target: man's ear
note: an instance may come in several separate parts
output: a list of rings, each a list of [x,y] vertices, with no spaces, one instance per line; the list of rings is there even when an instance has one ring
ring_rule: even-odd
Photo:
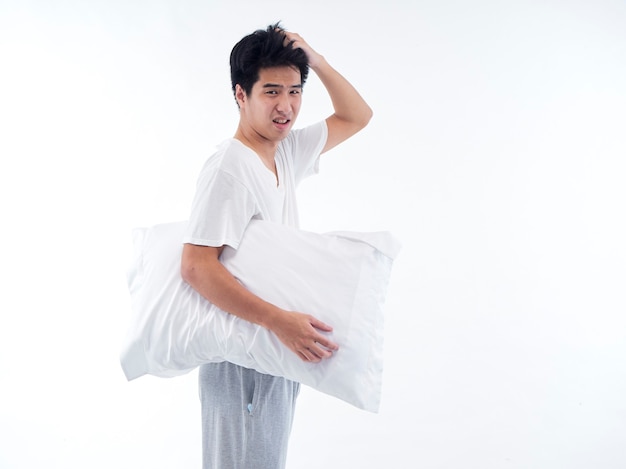
[[[235,87],[235,97],[238,104],[241,109],[242,105],[246,100],[246,94],[243,88],[238,84],[236,84]]]

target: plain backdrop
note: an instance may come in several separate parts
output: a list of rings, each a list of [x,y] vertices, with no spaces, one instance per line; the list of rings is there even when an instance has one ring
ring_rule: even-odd
[[[568,469],[620,469],[626,466],[626,137],[626,4],[622,0],[332,1],[231,0],[26,1],[1,0],[0,5],[0,199],[3,221],[0,233],[0,468],[200,468],[200,425],[196,373],[173,379],[146,377],[127,383],[117,359],[130,311],[126,280],[133,227],[187,218],[198,170],[217,144],[233,135],[238,117],[229,82],[228,55],[240,37],[276,21],[300,34],[359,89],[376,113],[369,127],[322,158],[321,174],[304,182],[299,190],[302,225],[307,230],[389,230],[404,242],[388,290],[383,401],[379,414],[367,413],[305,387],[301,394],[289,452],[289,468]],[[313,72],[305,88],[300,127],[328,116],[332,106]]]

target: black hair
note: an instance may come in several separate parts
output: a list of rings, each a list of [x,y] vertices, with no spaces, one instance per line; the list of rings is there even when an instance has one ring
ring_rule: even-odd
[[[277,23],[269,26],[264,30],[260,29],[244,37],[232,48],[230,58],[231,79],[233,94],[238,83],[248,95],[252,91],[253,85],[259,80],[259,71],[264,68],[287,66],[299,70],[301,77],[301,85],[305,84],[309,70],[307,57],[304,51],[298,48],[294,48],[291,43],[284,45],[285,36],[284,29]]]

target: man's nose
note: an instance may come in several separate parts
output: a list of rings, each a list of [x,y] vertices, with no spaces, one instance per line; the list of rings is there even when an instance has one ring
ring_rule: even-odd
[[[278,99],[278,102],[276,107],[278,111],[283,112],[289,112],[291,109],[291,102],[288,94],[281,94]]]

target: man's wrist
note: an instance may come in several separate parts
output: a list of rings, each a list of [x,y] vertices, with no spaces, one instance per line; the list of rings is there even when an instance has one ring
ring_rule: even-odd
[[[316,73],[324,67],[329,65],[324,56],[317,54],[314,60],[309,60],[309,67],[315,71]]]
[[[284,311],[277,307],[271,305],[266,312],[265,311],[262,317],[260,325],[268,330],[273,331],[284,314]]]

